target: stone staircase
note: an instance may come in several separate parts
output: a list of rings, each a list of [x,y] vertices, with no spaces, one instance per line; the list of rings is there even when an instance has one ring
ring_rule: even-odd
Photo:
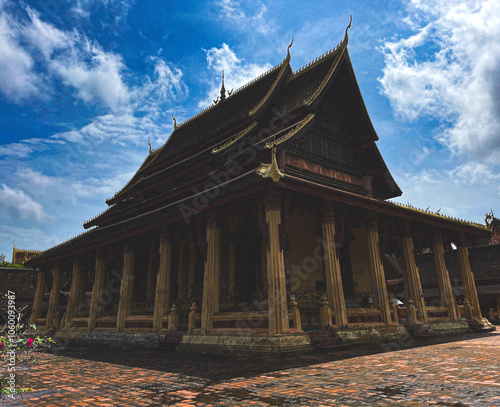
[[[307,332],[307,333],[316,352],[322,353],[326,353],[333,352],[348,348],[350,346],[342,342],[342,339],[335,335],[334,331],[330,330],[313,330]]]

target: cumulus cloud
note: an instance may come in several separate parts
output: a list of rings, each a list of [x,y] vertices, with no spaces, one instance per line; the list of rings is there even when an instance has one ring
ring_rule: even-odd
[[[19,217],[25,219],[34,219],[40,222],[50,217],[44,212],[43,206],[40,203],[36,202],[29,196],[20,190],[11,188],[4,184],[2,184],[2,190],[0,190],[0,205],[13,217]]]
[[[412,0],[408,5],[410,29],[415,33],[407,37],[385,42],[380,48],[384,55],[386,64],[381,79],[382,93],[388,98],[396,113],[406,120],[414,120],[425,116],[435,118],[442,122],[442,130],[437,139],[454,153],[481,159],[493,163],[500,159],[500,63],[500,0],[486,0],[482,2],[471,2],[455,0],[445,2]]]
[[[495,173],[493,166],[482,163],[473,162],[469,162],[459,166],[453,170],[448,172],[450,176],[454,181],[456,183],[467,185],[475,185],[479,184],[486,185],[492,182],[498,182],[500,179],[500,174]]]
[[[208,67],[212,72],[212,85],[207,98],[199,103],[200,108],[210,105],[220,95],[221,77],[221,72],[224,71],[225,75],[225,87],[227,90],[239,88],[263,73],[272,68],[272,65],[268,63],[261,65],[250,63],[246,63],[244,59],[238,58],[235,52],[224,42],[220,48],[214,47],[208,50],[205,50]]]
[[[8,99],[18,103],[32,96],[42,97],[41,90],[42,84],[38,76],[34,71],[34,59],[20,46],[18,35],[20,28],[4,9],[6,3],[0,2],[0,78],[0,92],[4,94]]]

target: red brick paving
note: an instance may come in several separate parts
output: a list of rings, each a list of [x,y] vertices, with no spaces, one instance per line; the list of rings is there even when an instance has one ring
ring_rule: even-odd
[[[188,357],[160,351],[97,349],[68,350],[57,355],[39,354],[39,361],[27,372],[23,372],[23,382],[33,388],[34,392],[15,397],[15,402],[3,401],[8,406],[220,406],[392,406],[400,405],[429,406],[500,406],[500,331],[487,334],[468,335],[459,339],[435,340],[433,344],[415,347],[416,343],[387,345],[383,348],[355,349],[330,354],[305,356],[280,360],[246,360],[234,358],[218,359],[203,357]]]

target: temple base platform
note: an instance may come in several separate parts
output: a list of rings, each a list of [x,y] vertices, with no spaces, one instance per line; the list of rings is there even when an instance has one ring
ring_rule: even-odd
[[[195,333],[185,333],[177,349],[178,351],[187,353],[210,354],[221,354],[227,356],[232,354],[237,355],[279,358],[311,353],[315,350],[308,335],[303,332],[298,332],[286,334],[272,335],[267,335],[262,333],[230,332],[211,332],[207,334]]]

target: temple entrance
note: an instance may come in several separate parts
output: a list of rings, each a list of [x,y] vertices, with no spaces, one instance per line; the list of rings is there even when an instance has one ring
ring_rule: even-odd
[[[234,304],[237,309],[245,309],[253,305],[254,294],[259,290],[262,290],[261,278],[262,266],[262,234],[258,226],[257,221],[250,213],[246,213],[239,222],[239,229],[232,234],[232,241],[235,251]]]

